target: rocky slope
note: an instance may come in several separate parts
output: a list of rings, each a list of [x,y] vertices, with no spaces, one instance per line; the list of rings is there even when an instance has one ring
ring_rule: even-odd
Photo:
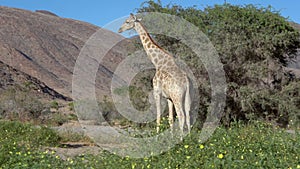
[[[73,71],[75,63],[80,51],[85,43],[93,33],[100,29],[99,27],[83,22],[70,19],[61,18],[51,12],[40,10],[34,12],[18,9],[4,7],[0,7],[0,59],[1,65],[6,65],[10,67],[9,69],[1,69],[2,74],[0,84],[5,84],[11,81],[17,83],[16,80],[11,80],[16,75],[12,71],[24,75],[28,81],[36,80],[36,83],[46,87],[57,94],[53,94],[61,98],[71,98],[72,80]],[[108,83],[113,71],[112,69],[117,61],[112,59],[99,66],[99,74],[101,82],[96,83],[98,92],[104,95],[108,88],[100,84]],[[119,35],[103,30],[110,38],[99,40],[101,42],[108,42],[114,38],[118,38]],[[115,51],[111,51],[111,55],[119,54],[121,52]],[[100,49],[102,44],[99,44]]]
[[[11,86],[16,87],[27,87],[32,89],[31,92],[35,92],[32,94],[36,95],[40,95],[40,98],[44,98],[49,100],[54,99],[60,99],[65,100],[67,101],[72,99],[67,97],[66,97],[57,92],[51,88],[50,88],[44,83],[33,77],[29,75],[15,69],[10,66],[0,62],[0,93],[2,93],[1,91],[9,90]]]

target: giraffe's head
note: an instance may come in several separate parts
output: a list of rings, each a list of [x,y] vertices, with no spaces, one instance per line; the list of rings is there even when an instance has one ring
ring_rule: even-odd
[[[125,21],[120,28],[118,32],[121,33],[127,30],[133,29],[135,25],[135,22],[139,22],[140,20],[141,19],[137,19],[137,17],[133,14],[131,13],[128,19],[125,20]]]

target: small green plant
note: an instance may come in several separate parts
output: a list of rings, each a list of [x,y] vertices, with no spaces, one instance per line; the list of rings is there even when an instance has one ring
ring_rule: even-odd
[[[91,139],[83,134],[79,133],[75,133],[70,131],[67,131],[59,134],[61,138],[61,141],[62,143],[67,142],[81,142],[88,143],[92,144],[94,142]]]
[[[59,108],[59,103],[56,101],[52,101],[50,104],[50,108],[52,108],[58,110]]]
[[[69,104],[68,102],[69,109],[70,111],[74,111],[74,102],[70,102]]]
[[[53,126],[61,125],[65,123],[69,120],[67,115],[66,115],[59,113],[54,113],[56,114],[52,114],[51,118],[49,119],[48,124],[55,125]]]
[[[68,116],[68,120],[70,120],[77,121],[78,119],[77,115],[75,114],[69,114]]]
[[[130,89],[126,86],[124,87],[117,88],[113,91],[114,93],[115,94],[122,96],[126,94],[129,90]]]

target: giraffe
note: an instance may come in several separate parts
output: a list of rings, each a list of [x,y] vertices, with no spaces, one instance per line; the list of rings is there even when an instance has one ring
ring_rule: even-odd
[[[181,140],[184,132],[184,126],[186,122],[189,134],[191,129],[190,120],[190,111],[192,100],[191,96],[192,88],[192,84],[186,72],[184,71],[176,64],[175,59],[171,54],[159,46],[151,37],[145,28],[140,21],[134,14],[130,14],[129,18],[123,23],[118,32],[120,33],[129,30],[134,29],[138,34],[148,57],[154,65],[156,70],[155,74],[153,78],[153,93],[156,106],[157,110],[157,133],[160,129],[161,115],[161,99],[163,95],[167,100],[169,112],[169,122],[172,134],[173,134],[173,121],[174,123],[173,115],[174,107],[179,121],[180,134]]]

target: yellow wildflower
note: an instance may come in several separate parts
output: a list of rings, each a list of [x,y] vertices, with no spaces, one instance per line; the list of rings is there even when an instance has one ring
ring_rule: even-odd
[[[219,159],[225,158],[224,157],[224,155],[222,153],[217,156]]]
[[[132,163],[132,169],[135,169],[136,165],[136,163]]]

